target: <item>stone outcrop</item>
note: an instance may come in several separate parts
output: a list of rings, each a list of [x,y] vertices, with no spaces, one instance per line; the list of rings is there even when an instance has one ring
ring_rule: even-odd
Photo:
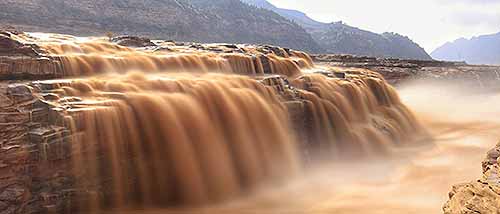
[[[56,59],[48,57],[15,56],[0,56],[0,80],[19,80],[28,79],[32,80],[41,79],[45,79],[62,77],[64,75],[61,66],[60,62]]]
[[[470,183],[461,184],[454,186],[449,194],[449,201],[445,204],[443,209],[445,214],[491,214],[500,213],[500,142],[496,147],[489,151],[486,158],[482,163],[483,169],[483,176],[482,178]]]
[[[0,88],[0,214],[23,213],[48,213],[57,201],[52,195],[62,198],[61,194],[69,189],[71,181],[66,175],[69,171],[66,169],[68,157],[71,155],[68,132],[56,115],[50,110],[50,106],[37,97],[37,89],[25,84],[2,84]]]
[[[6,55],[13,56],[11,55],[33,56],[38,56],[39,54],[38,50],[36,50],[34,45],[25,44],[15,38],[18,35],[23,33],[18,33],[7,31],[0,31],[0,55]]]
[[[111,39],[111,42],[113,42],[117,44],[122,46],[133,47],[142,47],[157,46],[149,39],[144,37],[130,36],[119,36]]]
[[[27,36],[20,32],[4,31],[0,31],[0,80],[11,80],[34,79],[42,79],[62,77],[62,71],[61,64],[58,59],[49,57],[44,55],[43,52],[37,45],[24,42],[20,37]]]

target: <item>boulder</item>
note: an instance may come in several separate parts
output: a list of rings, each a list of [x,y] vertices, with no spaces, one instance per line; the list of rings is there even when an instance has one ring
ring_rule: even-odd
[[[112,42],[122,46],[131,47],[146,47],[157,46],[149,39],[144,37],[130,36],[119,36],[111,39]]]

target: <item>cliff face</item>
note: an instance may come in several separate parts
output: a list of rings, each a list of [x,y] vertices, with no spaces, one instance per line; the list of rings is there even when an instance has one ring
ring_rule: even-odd
[[[72,0],[6,0],[0,2],[0,25],[12,25],[26,31],[32,31],[66,33],[85,36],[100,35],[110,31],[119,34],[141,35],[157,38],[165,38],[181,41],[243,43],[266,44],[277,45],[312,52],[323,52],[412,59],[430,59],[429,55],[415,43],[406,37],[395,34],[378,34],[356,28],[340,23],[324,23],[316,21],[299,11],[278,8],[266,1],[256,0],[194,0],[181,1],[177,0],[147,0],[143,1],[129,0],[84,0],[80,1]],[[250,6],[242,2],[248,3],[255,6]]]
[[[343,54],[350,54],[364,56],[387,57],[407,59],[416,59],[427,60],[432,59],[424,49],[407,37],[393,33],[387,33],[379,34],[349,26],[341,22],[329,23],[318,22],[308,16],[304,13],[299,11],[279,8],[264,0],[244,0],[242,1],[257,7],[271,10],[297,23],[309,32],[318,44],[320,44],[326,53]]]
[[[34,31],[45,31],[75,33],[79,35],[86,35],[101,34],[108,31],[118,33],[135,33],[143,35],[155,35],[169,37],[174,37],[180,39],[193,39],[192,35],[197,35],[211,38],[207,30],[206,24],[213,21],[213,17],[201,13],[187,3],[173,0],[159,1],[155,0],[137,1],[119,1],[115,0],[111,1],[102,0],[92,1],[88,0],[78,1],[72,0],[68,1],[62,0],[36,0],[32,1],[14,0],[7,0],[0,2],[1,17],[1,24],[12,25],[17,26],[25,30]],[[185,27],[190,25],[193,27],[189,29]]]
[[[321,48],[305,30],[301,26],[271,11],[247,5],[238,0],[188,0],[191,4],[202,11],[206,14],[216,14],[217,20],[210,24],[212,30],[222,35],[216,42],[244,43],[268,43],[313,52],[320,52]]]
[[[470,214],[474,213],[483,214],[487,214],[500,213],[500,142],[496,147],[489,151],[486,158],[482,163],[483,171],[483,177],[474,182],[456,185],[449,194],[449,201],[445,204],[443,209],[445,214]]]
[[[447,43],[439,48],[432,52],[432,56],[437,59],[443,60],[460,61],[466,61],[473,64],[500,64],[500,33],[491,35],[487,35],[471,38],[473,39],[459,39],[452,42]]]
[[[157,38],[164,38],[183,41],[216,42],[262,43],[284,46],[309,51],[317,51],[319,48],[309,34],[296,24],[270,11],[257,9],[244,4],[238,0],[223,0],[211,1],[147,0],[143,1],[129,0],[85,0],[81,1],[71,0],[6,0],[0,2],[0,25],[11,25],[20,28],[25,31],[33,31],[67,33],[85,36],[94,35],[102,35],[106,32],[112,32],[116,34],[123,34],[142,35]]]

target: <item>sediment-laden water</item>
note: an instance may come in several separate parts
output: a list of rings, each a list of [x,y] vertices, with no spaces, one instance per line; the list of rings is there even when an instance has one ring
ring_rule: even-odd
[[[130,48],[113,44],[102,39],[76,38],[58,35],[35,35],[39,38],[25,38],[41,46],[48,56],[59,58],[67,80],[40,81],[39,85],[49,85],[47,100],[64,118],[64,124],[73,134],[72,174],[75,179],[75,188],[87,191],[91,195],[77,202],[78,209],[90,211],[180,207],[191,209],[227,210],[246,211],[298,211],[351,213],[371,206],[372,210],[386,210],[387,206],[405,210],[397,204],[408,189],[400,185],[408,185],[422,190],[430,187],[411,185],[420,174],[419,164],[435,161],[416,151],[426,147],[424,154],[439,151],[429,145],[430,136],[426,128],[434,128],[434,121],[423,115],[415,115],[400,98],[396,90],[377,73],[356,69],[347,71],[317,67],[305,53],[277,48],[266,52],[254,46],[239,46],[237,53],[223,50],[217,52],[161,42],[156,47]],[[388,195],[396,201],[387,201]],[[421,202],[415,199],[409,205]],[[212,208],[214,203],[221,207]]]

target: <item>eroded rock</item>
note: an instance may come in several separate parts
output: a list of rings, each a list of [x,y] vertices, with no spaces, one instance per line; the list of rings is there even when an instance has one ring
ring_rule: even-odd
[[[500,143],[496,147],[489,151],[486,158],[483,162],[483,177],[475,182],[461,184],[454,186],[449,194],[449,201],[445,204],[443,209],[445,214],[496,214],[500,213],[500,169],[499,164],[500,158]]]
[[[34,57],[40,55],[39,50],[37,47],[31,44],[26,44],[21,41],[17,36],[15,33],[7,31],[0,31],[0,55],[6,54],[9,55],[19,55],[30,56]]]
[[[61,63],[58,59],[45,56],[45,51],[41,49],[38,45],[27,42],[22,38],[29,38],[29,36],[21,32],[4,31],[0,30],[0,80],[10,80],[33,79],[41,79],[61,77],[62,73]]]
[[[454,62],[431,60],[412,60],[370,57],[347,55],[324,54],[310,55],[316,63],[343,68],[359,68],[372,70],[379,73],[390,83],[396,85],[409,81],[415,80],[438,81],[452,81],[453,85],[459,83],[468,87],[475,89],[499,90],[500,74],[500,70],[498,66],[477,65],[470,65],[463,62]]]

